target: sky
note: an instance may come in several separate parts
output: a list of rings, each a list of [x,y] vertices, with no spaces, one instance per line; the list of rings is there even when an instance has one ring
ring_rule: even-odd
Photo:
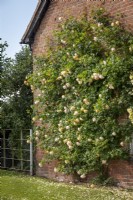
[[[0,38],[2,38],[2,42],[7,41],[8,45],[9,45],[6,51],[7,57],[15,58],[14,57],[15,53],[17,53],[20,51],[21,47],[21,45],[19,44],[23,35],[36,7],[38,0],[0,0]]]

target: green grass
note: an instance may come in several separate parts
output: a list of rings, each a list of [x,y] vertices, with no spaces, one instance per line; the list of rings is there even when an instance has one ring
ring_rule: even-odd
[[[124,190],[121,190],[114,188],[99,187],[91,188],[84,186],[69,184],[58,183],[50,181],[45,179],[34,177],[32,177],[17,173],[3,170],[0,170],[0,200],[133,200],[133,192]]]

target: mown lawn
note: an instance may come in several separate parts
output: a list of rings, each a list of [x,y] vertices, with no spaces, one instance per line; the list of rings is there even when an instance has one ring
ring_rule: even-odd
[[[69,184],[57,183],[43,179],[35,177],[32,177],[13,172],[6,171],[4,170],[0,170],[0,200],[133,200],[133,192],[129,191],[120,190],[115,188],[111,188],[99,187],[91,188],[84,186],[75,185]]]

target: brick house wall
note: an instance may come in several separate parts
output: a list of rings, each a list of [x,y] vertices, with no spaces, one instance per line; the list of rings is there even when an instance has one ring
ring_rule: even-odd
[[[43,18],[39,27],[35,35],[34,40],[32,47],[33,56],[36,56],[42,54],[46,51],[46,46],[47,40],[46,38],[51,36],[54,29],[55,30],[56,29],[59,23],[59,17],[67,18],[71,16],[78,17],[76,18],[82,17],[83,13],[87,13],[88,15],[88,20],[89,18],[89,14],[91,10],[103,6],[111,16],[118,17],[117,15],[122,15],[123,17],[122,22],[126,28],[132,31],[133,31],[133,0],[82,0],[54,0],[52,1],[51,1],[50,5],[46,13],[44,18]]]
[[[97,0],[53,0],[50,4],[48,9],[45,14],[36,32],[34,37],[34,41],[32,44],[32,49],[33,57],[41,55],[45,53],[47,49],[47,38],[50,38],[52,35],[53,30],[54,30],[58,27],[59,21],[59,17],[68,18],[69,16],[73,16],[79,18],[84,13],[88,14],[87,15],[89,21],[89,14],[92,9],[100,7],[104,7],[111,16],[117,19],[118,19],[118,14],[120,15],[121,14],[123,18],[121,22],[122,22],[125,27],[132,32],[133,32],[133,0]],[[133,188],[133,164],[132,162],[124,161],[112,161],[109,166],[109,176],[113,177],[119,184],[120,186]],[[55,179],[61,181],[69,181],[67,182],[73,181],[73,177],[71,176],[63,176],[62,174],[54,172],[54,168],[57,164],[57,162],[55,161],[45,164],[43,168],[39,168],[38,164],[44,154],[38,147],[36,150],[36,174],[39,176],[43,176],[51,179]],[[90,175],[88,179],[90,179],[88,181],[95,176],[91,175]]]
[[[109,176],[113,178],[116,183],[116,185],[124,188],[129,188],[133,189],[133,162],[131,161],[117,160],[113,160],[115,161],[111,161],[109,165],[109,168],[108,172]]]

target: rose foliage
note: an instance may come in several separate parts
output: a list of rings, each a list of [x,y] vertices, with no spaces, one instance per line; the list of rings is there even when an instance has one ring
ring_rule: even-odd
[[[110,159],[120,158],[124,159],[128,158],[129,152],[128,144],[131,140],[131,135],[133,131],[133,125],[129,119],[127,110],[133,106],[133,86],[130,79],[133,68],[133,35],[125,30],[122,26],[120,22],[110,18],[100,9],[92,15],[89,21],[85,18],[78,20],[72,18],[59,25],[59,29],[54,35],[53,40],[46,55],[41,58],[37,59],[36,66],[36,71],[30,76],[28,80],[31,85],[32,90],[36,92],[34,106],[34,113],[33,122],[37,121],[34,135],[37,142],[45,152],[44,159],[41,161],[40,166],[45,162],[55,159],[59,160],[59,164],[55,171],[62,171],[66,173],[77,173],[81,178],[85,178],[87,173],[94,170],[101,170],[103,165],[107,165]]]
[[[132,125],[133,123],[133,107],[132,107],[127,110],[129,114],[129,118],[130,118]],[[132,86],[133,84],[133,73],[132,71],[130,76],[131,82]],[[132,91],[133,93],[133,88]]]

